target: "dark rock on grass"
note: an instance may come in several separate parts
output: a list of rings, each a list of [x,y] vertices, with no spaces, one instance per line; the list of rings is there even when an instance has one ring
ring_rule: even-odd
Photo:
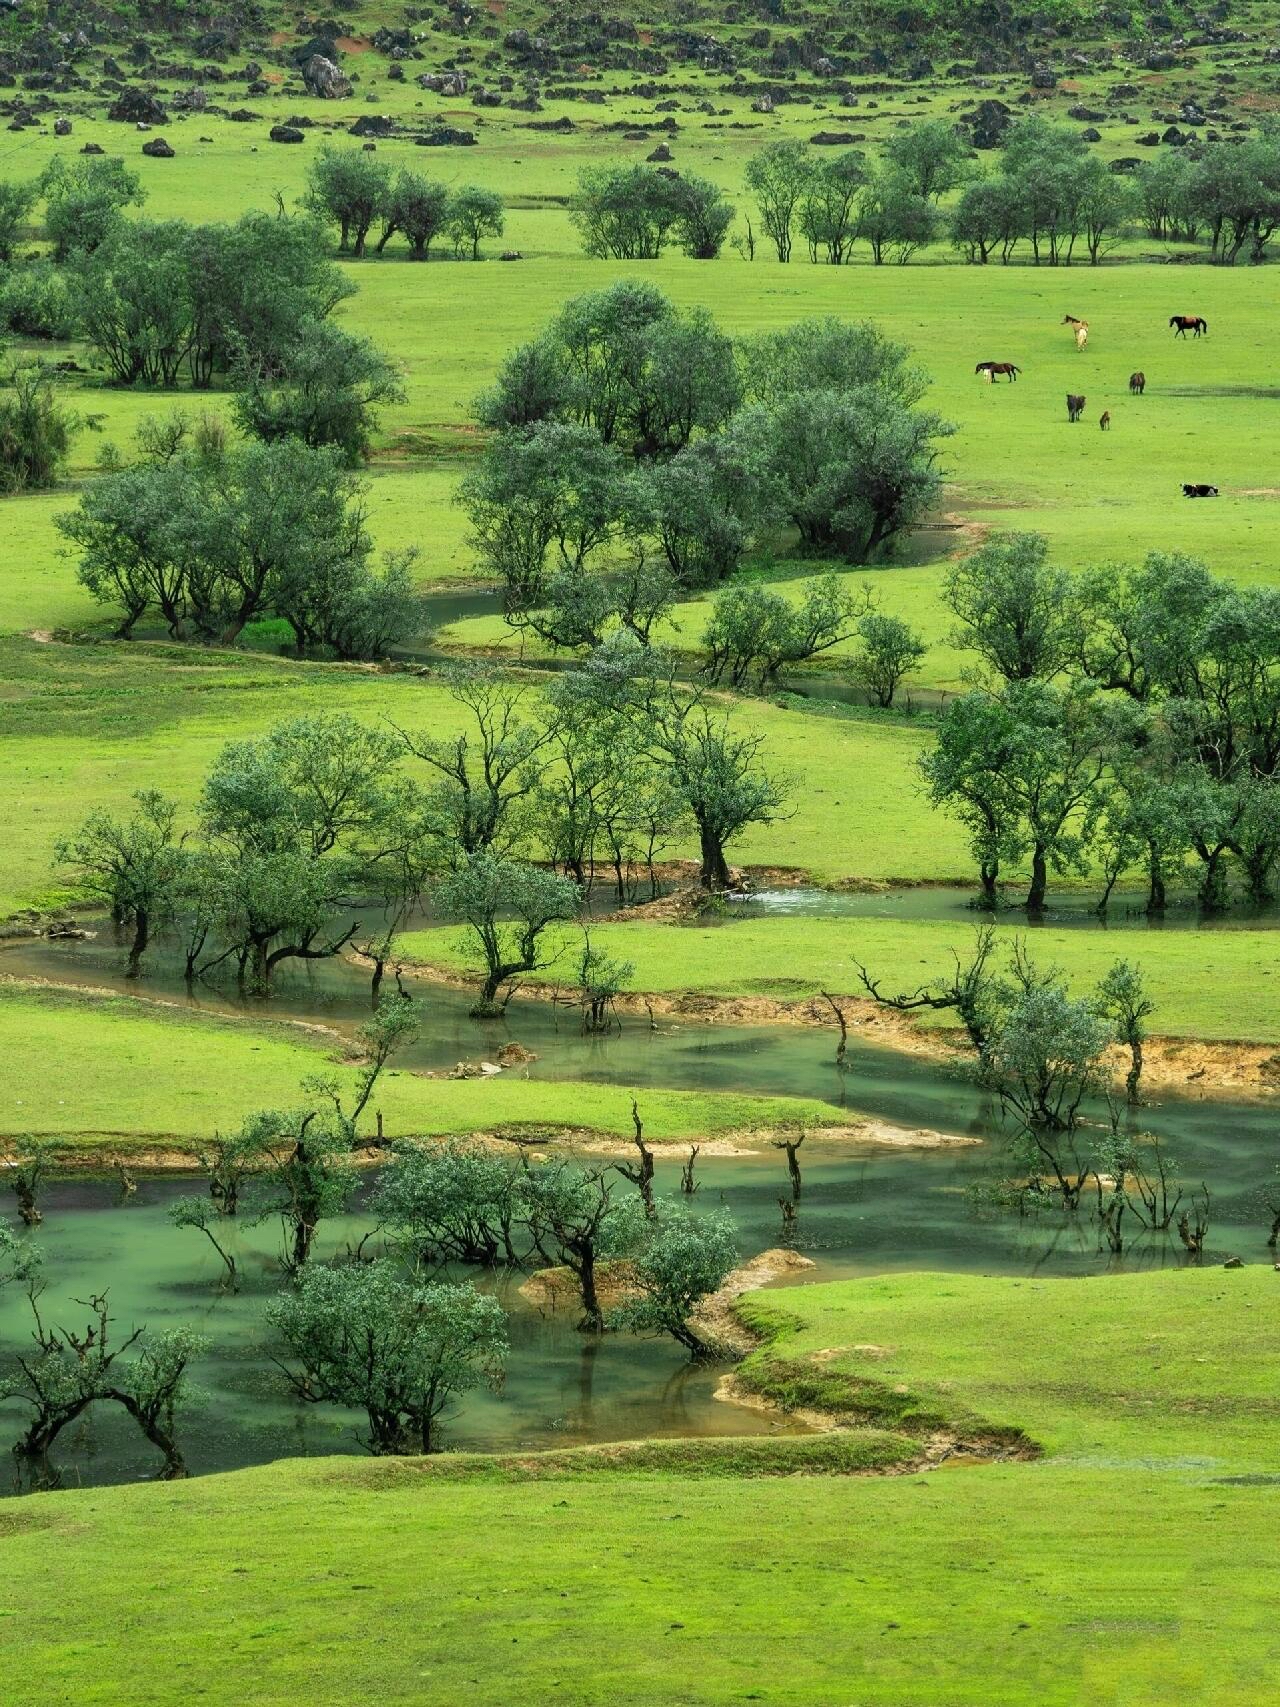
[[[361,115],[349,128],[348,134],[357,137],[385,138],[392,134],[394,127],[394,120],[386,114],[374,115]]]
[[[819,131],[809,138],[810,144],[816,146],[844,146],[865,140],[865,133],[853,132]]]
[[[1089,143],[1093,143],[1101,141],[1101,134],[1095,127],[1087,127],[1081,133],[1081,139]]]
[[[304,141],[305,133],[292,125],[280,124],[272,127],[269,133],[269,140],[279,143],[300,143]]]
[[[166,159],[174,157],[175,151],[164,137],[156,137],[145,143],[142,148],[142,153],[149,158],[159,158]]]
[[[663,162],[670,162],[673,158],[672,151],[666,143],[662,142],[646,156],[647,161],[652,163]]]
[[[66,117],[61,117],[56,120],[53,128],[55,136],[65,136],[71,134],[72,130],[72,121]]]
[[[107,114],[108,119],[118,122],[157,124],[167,123],[169,115],[164,106],[152,95],[143,90],[130,88],[124,91],[108,109]]]
[[[470,146],[475,144],[477,139],[474,133],[448,126],[438,126],[430,132],[419,135],[415,139],[417,146]]]
[[[1138,157],[1127,156],[1112,159],[1109,163],[1109,170],[1114,173],[1121,174],[1134,172],[1142,164]]]
[[[102,146],[94,142],[87,142],[80,150],[81,155],[101,155],[105,152]]]
[[[227,116],[229,121],[241,123],[255,121],[261,118],[261,114],[246,108],[240,108],[229,112]]]
[[[1011,122],[1011,113],[1009,108],[1000,100],[991,99],[980,102],[969,122],[973,144],[977,149],[992,149],[1000,147]]]

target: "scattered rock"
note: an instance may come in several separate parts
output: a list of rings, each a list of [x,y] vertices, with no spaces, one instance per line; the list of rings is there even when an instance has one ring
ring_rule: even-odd
[[[388,114],[374,115],[361,115],[349,128],[348,134],[357,137],[390,137],[394,128],[394,121]]]
[[[1242,1259],[1237,1256],[1231,1256],[1224,1261],[1222,1265],[1223,1269],[1239,1269],[1244,1266]]]
[[[171,145],[162,137],[156,137],[143,144],[142,154],[150,158],[159,158],[166,159],[174,157],[175,152]]]
[[[418,146],[470,146],[476,144],[477,138],[472,132],[447,126],[437,126],[432,131],[417,136],[415,140]]]
[[[72,131],[72,121],[64,117],[60,117],[55,122],[53,128],[55,135],[60,137],[70,135]]]
[[[504,1068],[530,1063],[539,1059],[537,1054],[516,1041],[511,1041],[502,1045],[497,1053],[498,1064]]]
[[[301,64],[302,79],[308,91],[319,98],[328,99],[346,98],[353,92],[351,83],[334,62],[320,53],[314,53]]]
[[[290,125],[281,124],[272,127],[269,133],[269,140],[280,143],[300,143],[304,141],[304,131]]]
[[[673,158],[672,151],[666,143],[662,142],[646,156],[648,162],[670,162]]]
[[[131,88],[123,91],[107,110],[108,119],[118,122],[161,124],[168,123],[168,112],[154,96],[142,90]]]

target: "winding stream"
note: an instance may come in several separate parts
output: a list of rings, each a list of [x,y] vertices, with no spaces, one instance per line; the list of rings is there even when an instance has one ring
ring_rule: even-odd
[[[426,1033],[397,1063],[423,1071],[492,1056],[508,1036],[536,1051],[539,1059],[517,1072],[544,1079],[616,1083],[640,1092],[655,1087],[803,1095],[882,1120],[982,1140],[977,1144],[927,1149],[812,1138],[801,1153],[805,1187],[794,1231],[785,1233],[778,1202],[788,1189],[783,1159],[776,1151],[699,1157],[697,1206],[728,1205],[738,1222],[743,1256],[788,1240],[815,1262],[814,1280],[899,1269],[1088,1275],[1117,1261],[1100,1248],[1091,1215],[1027,1217],[975,1211],[965,1188],[990,1175],[999,1158],[999,1121],[991,1101],[961,1071],[853,1037],[845,1075],[833,1067],[833,1034],[818,1028],[663,1022],[655,1033],[642,1020],[607,1038],[583,1038],[573,1012],[517,997],[504,1024],[473,1022],[466,992],[418,983],[427,1011]],[[122,1203],[109,1180],[66,1180],[51,1188],[41,1235],[50,1281],[46,1313],[59,1320],[72,1301],[108,1287],[120,1326],[192,1323],[213,1341],[195,1374],[201,1392],[183,1433],[191,1468],[202,1472],[294,1454],[357,1451],[351,1415],[294,1403],[274,1364],[263,1308],[278,1286],[276,1226],[237,1232],[245,1286],[233,1297],[218,1293],[219,1262],[197,1232],[173,1229],[164,1204],[191,1184],[171,1178],[143,1179],[136,1196]],[[511,1314],[512,1352],[504,1391],[467,1395],[447,1431],[450,1446],[489,1450],[659,1435],[761,1432],[791,1425],[714,1399],[717,1372],[689,1369],[675,1345],[614,1335],[588,1346],[564,1318],[539,1315],[505,1278],[496,1283]],[[1214,1195],[1208,1262],[1236,1252],[1247,1261],[1270,1260],[1259,1188],[1280,1159],[1280,1123],[1269,1102],[1161,1094],[1141,1110],[1141,1125],[1168,1139],[1191,1182],[1206,1179]],[[186,988],[161,952],[139,986],[125,984],[109,930],[93,941],[26,941],[5,947],[0,971],[190,1003],[194,1011],[251,1013],[232,989]],[[288,970],[267,1010],[276,1018],[317,1021],[346,1034],[368,1016],[368,981],[360,967],[337,960]],[[155,1461],[134,1428],[104,1412],[64,1438],[57,1455],[67,1481],[115,1481],[151,1473]],[[1125,1251],[1124,1266],[1181,1265],[1178,1242],[1153,1237]],[[25,1333],[24,1304],[11,1296],[0,1303],[0,1340],[10,1347]],[[340,1249],[370,1228],[358,1212],[328,1229],[323,1249]],[[658,1152],[657,1188],[675,1192],[684,1147]],[[0,1405],[0,1423],[12,1433],[20,1412]]]

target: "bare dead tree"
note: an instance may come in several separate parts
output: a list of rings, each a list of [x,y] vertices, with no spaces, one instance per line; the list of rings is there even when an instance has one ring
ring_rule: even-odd
[[[633,1141],[639,1153],[638,1163],[617,1163],[617,1169],[623,1176],[636,1186],[644,1203],[647,1214],[653,1215],[655,1211],[653,1188],[654,1166],[654,1152],[645,1142],[643,1127],[636,1100],[632,1099],[631,1110],[634,1129]]]
[[[798,1203],[802,1193],[802,1175],[798,1160],[798,1154],[806,1135],[803,1127],[797,1127],[791,1135],[784,1133],[782,1137],[773,1141],[773,1147],[785,1152],[791,1187],[791,1202]]]
[[[843,1072],[848,1071],[848,1064],[846,1059],[848,1035],[846,1016],[843,1009],[831,994],[824,990],[821,994],[832,1010],[839,1028],[839,1041],[835,1056],[835,1063],[838,1071]]]
[[[1191,1261],[1198,1262],[1202,1259],[1205,1241],[1209,1227],[1211,1200],[1207,1185],[1202,1182],[1199,1188],[1193,1193],[1189,1207],[1183,1211],[1178,1220],[1177,1228],[1180,1239]]]
[[[699,1188],[694,1176],[694,1170],[697,1157],[700,1152],[701,1145],[692,1145],[689,1154],[682,1167],[681,1178],[681,1192],[686,1195],[693,1195]],[[1277,1222],[1280,1223],[1280,1213],[1277,1213]]]
[[[976,928],[973,949],[967,961],[963,961],[956,951],[952,950],[953,970],[950,980],[938,980],[918,986],[915,990],[887,996],[862,964],[853,962],[863,985],[874,1002],[901,1012],[923,1009],[936,1010],[955,1009],[980,1060],[985,1063],[991,1040],[987,1001],[990,982],[988,966],[996,942],[994,926],[984,925]]]

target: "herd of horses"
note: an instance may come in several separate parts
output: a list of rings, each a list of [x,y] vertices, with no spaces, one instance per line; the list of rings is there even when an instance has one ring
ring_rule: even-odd
[[[990,384],[1002,377],[1015,384],[1021,371],[1018,365],[1005,361],[984,360],[977,364],[974,371]],[[1169,325],[1177,337],[1185,337],[1189,331],[1196,339],[1208,333],[1207,322],[1202,316],[1177,314],[1170,317]],[[1061,323],[1072,328],[1077,350],[1083,350],[1087,344],[1089,328],[1087,320],[1067,314]],[[1087,402],[1085,394],[1066,393],[1068,423],[1077,423],[1082,419]],[[1183,483],[1183,494],[1189,498],[1218,496],[1218,488],[1206,483]],[[1130,395],[1140,396],[1145,393],[1146,377],[1144,371],[1136,370],[1130,375],[1128,384]],[[1111,414],[1109,410],[1104,410],[1099,419],[1100,430],[1110,430]]]

